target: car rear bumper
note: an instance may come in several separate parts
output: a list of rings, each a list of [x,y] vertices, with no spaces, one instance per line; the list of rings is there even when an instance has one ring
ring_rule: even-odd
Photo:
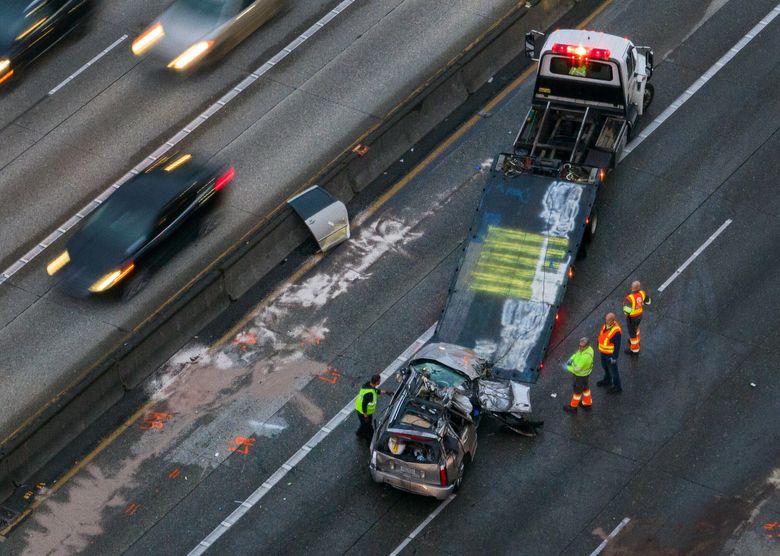
[[[426,496],[430,496],[440,500],[446,499],[452,492],[454,488],[454,483],[445,487],[437,486],[425,483],[417,482],[401,477],[395,474],[378,470],[370,465],[370,470],[372,477],[375,482],[387,484],[395,488],[415,494]]]

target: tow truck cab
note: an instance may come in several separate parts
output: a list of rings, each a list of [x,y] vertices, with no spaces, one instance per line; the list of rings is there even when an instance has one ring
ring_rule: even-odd
[[[547,36],[540,50],[535,47],[545,35],[536,31],[529,32],[526,36],[526,55],[538,62],[533,101],[582,107],[587,106],[622,115],[632,127],[652,100],[653,88],[648,82],[653,73],[653,53],[649,46],[636,46],[628,39],[600,32],[580,30],[558,30]]]

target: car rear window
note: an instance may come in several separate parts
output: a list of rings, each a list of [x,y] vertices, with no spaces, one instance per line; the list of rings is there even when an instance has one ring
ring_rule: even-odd
[[[567,57],[553,57],[550,61],[550,72],[557,75],[574,76],[603,81],[612,81],[613,77],[613,70],[611,64],[599,62],[579,60]]]

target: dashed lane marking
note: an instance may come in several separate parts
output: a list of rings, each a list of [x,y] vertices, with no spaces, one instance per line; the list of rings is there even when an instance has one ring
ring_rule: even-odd
[[[725,66],[766,27],[780,14],[780,3],[771,11],[716,62],[658,116],[630,143],[626,146],[620,159],[621,161],[626,157],[696,93]]]
[[[110,45],[59,84],[48,92],[48,96],[52,96],[72,81],[78,76],[90,67],[107,54],[113,49],[129,37],[129,36],[125,34]]]
[[[283,464],[267,479],[202,541],[189,552],[189,556],[198,556],[204,553],[223,535],[254,506],[319,444],[341,425],[354,410],[356,397],[351,400],[305,444]],[[435,329],[436,322],[431,327],[390,364],[380,375],[383,382],[399,369],[401,365],[430,340]]]
[[[690,256],[657,290],[663,292],[706,248],[732,223],[732,219],[728,219]]]
[[[394,550],[390,554],[390,556],[397,556],[408,544],[412,542],[421,531],[454,499],[457,495],[452,493],[449,497],[442,501],[440,505],[416,528],[412,531],[402,543]]]
[[[625,517],[616,527],[589,556],[598,556],[606,547],[609,541],[615,538],[626,525],[631,521],[629,517]]]
[[[0,274],[0,284],[4,283],[37,257],[72,228],[97,208],[117,189],[163,156],[196,129],[238,96],[285,58],[312,37],[357,0],[344,0],[316,22],[288,45],[246,77],[159,147],[69,219],[53,231],[17,261]]]

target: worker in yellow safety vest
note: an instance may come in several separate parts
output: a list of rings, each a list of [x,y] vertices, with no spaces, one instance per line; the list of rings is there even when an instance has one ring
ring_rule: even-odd
[[[651,304],[651,300],[644,290],[642,290],[640,281],[634,281],[631,286],[631,292],[625,297],[624,302],[623,311],[626,316],[628,333],[629,333],[629,346],[625,350],[626,353],[637,355],[640,353],[640,325],[642,318],[644,306]]]
[[[381,376],[375,373],[371,379],[362,386],[356,398],[356,411],[359,422],[359,427],[355,434],[370,441],[373,436],[374,431],[373,416],[376,410],[378,398],[380,394],[392,395],[392,392],[380,390]]]
[[[563,406],[564,411],[575,414],[581,401],[583,410],[590,411],[592,404],[592,396],[589,384],[589,377],[593,369],[594,351],[590,345],[587,337],[582,337],[579,341],[579,349],[570,357],[565,366],[566,370],[574,375],[573,392],[571,400],[569,404]]]

